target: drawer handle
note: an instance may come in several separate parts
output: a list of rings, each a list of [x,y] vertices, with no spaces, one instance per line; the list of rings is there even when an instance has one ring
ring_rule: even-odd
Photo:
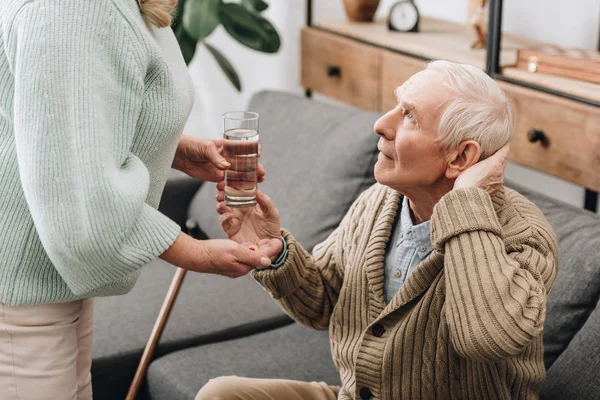
[[[531,143],[540,142],[543,147],[547,147],[549,145],[549,141],[544,132],[540,130],[532,129],[527,133],[528,139]]]
[[[327,75],[330,77],[340,77],[341,75],[341,70],[339,66],[329,66],[327,69]]]

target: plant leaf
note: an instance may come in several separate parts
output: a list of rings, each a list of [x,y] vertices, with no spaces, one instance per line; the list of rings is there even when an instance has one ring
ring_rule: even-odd
[[[253,11],[259,12],[259,13],[267,9],[269,5],[265,2],[262,0],[242,0],[241,2],[248,10]]]
[[[175,35],[179,44],[180,48],[186,64],[187,65],[190,63],[194,56],[196,50],[197,42],[195,39],[188,35],[182,24],[178,24],[175,30]]]
[[[187,0],[184,6],[183,25],[188,34],[197,41],[201,41],[212,33],[219,24],[219,10],[222,4],[221,0]]]
[[[273,25],[263,17],[257,13],[249,11],[242,5],[235,3],[223,3],[220,8],[220,20],[227,32],[240,43],[252,49],[267,53],[274,53],[278,51],[281,43],[279,35]]]
[[[241,83],[238,75],[235,69],[231,63],[226,59],[224,55],[215,48],[206,42],[202,42],[213,56],[229,80],[234,86],[238,91],[241,91]]]

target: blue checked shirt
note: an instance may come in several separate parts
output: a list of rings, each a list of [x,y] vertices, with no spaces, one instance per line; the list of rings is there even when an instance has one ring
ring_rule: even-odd
[[[408,199],[407,197],[403,197],[401,210],[395,221],[392,236],[388,242],[384,264],[384,294],[386,303],[388,304],[401,287],[410,273],[414,270],[416,266],[430,254],[432,250],[430,234],[430,220],[414,226],[412,221]]]

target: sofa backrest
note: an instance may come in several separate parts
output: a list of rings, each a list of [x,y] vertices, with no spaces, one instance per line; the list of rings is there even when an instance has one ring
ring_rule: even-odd
[[[566,348],[547,371],[547,375],[540,394],[540,399],[598,399],[600,391],[600,306],[598,303],[581,328],[574,336]]]

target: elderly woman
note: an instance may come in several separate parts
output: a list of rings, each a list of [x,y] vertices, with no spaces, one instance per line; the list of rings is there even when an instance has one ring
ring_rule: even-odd
[[[168,28],[175,0],[136,1],[132,0],[0,0],[0,399],[92,399],[90,368],[92,359],[93,297],[125,294],[132,289],[144,265],[157,257],[191,271],[238,277],[261,265],[269,266],[271,254],[262,254],[229,240],[199,241],[180,231],[180,226],[157,210],[170,166],[200,179],[220,181],[229,165],[220,153],[223,143],[181,135],[195,98],[191,81],[173,31]]]
[[[199,393],[196,399],[422,399],[534,399],[544,378],[542,334],[547,298],[557,271],[558,256],[555,236],[540,210],[515,191],[502,187],[505,161],[513,131],[511,105],[493,80],[472,66],[435,61],[396,90],[398,105],[375,123],[380,153],[374,170],[377,183],[358,198],[335,231],[309,255],[285,229],[280,231],[278,213],[271,201],[261,192],[256,210],[230,210],[221,202],[218,206],[224,230],[236,241],[260,241],[261,247],[279,248],[280,260],[267,269],[254,271],[253,276],[295,320],[315,329],[329,329],[333,357],[341,377],[341,388],[324,383],[227,377],[211,380]]]

